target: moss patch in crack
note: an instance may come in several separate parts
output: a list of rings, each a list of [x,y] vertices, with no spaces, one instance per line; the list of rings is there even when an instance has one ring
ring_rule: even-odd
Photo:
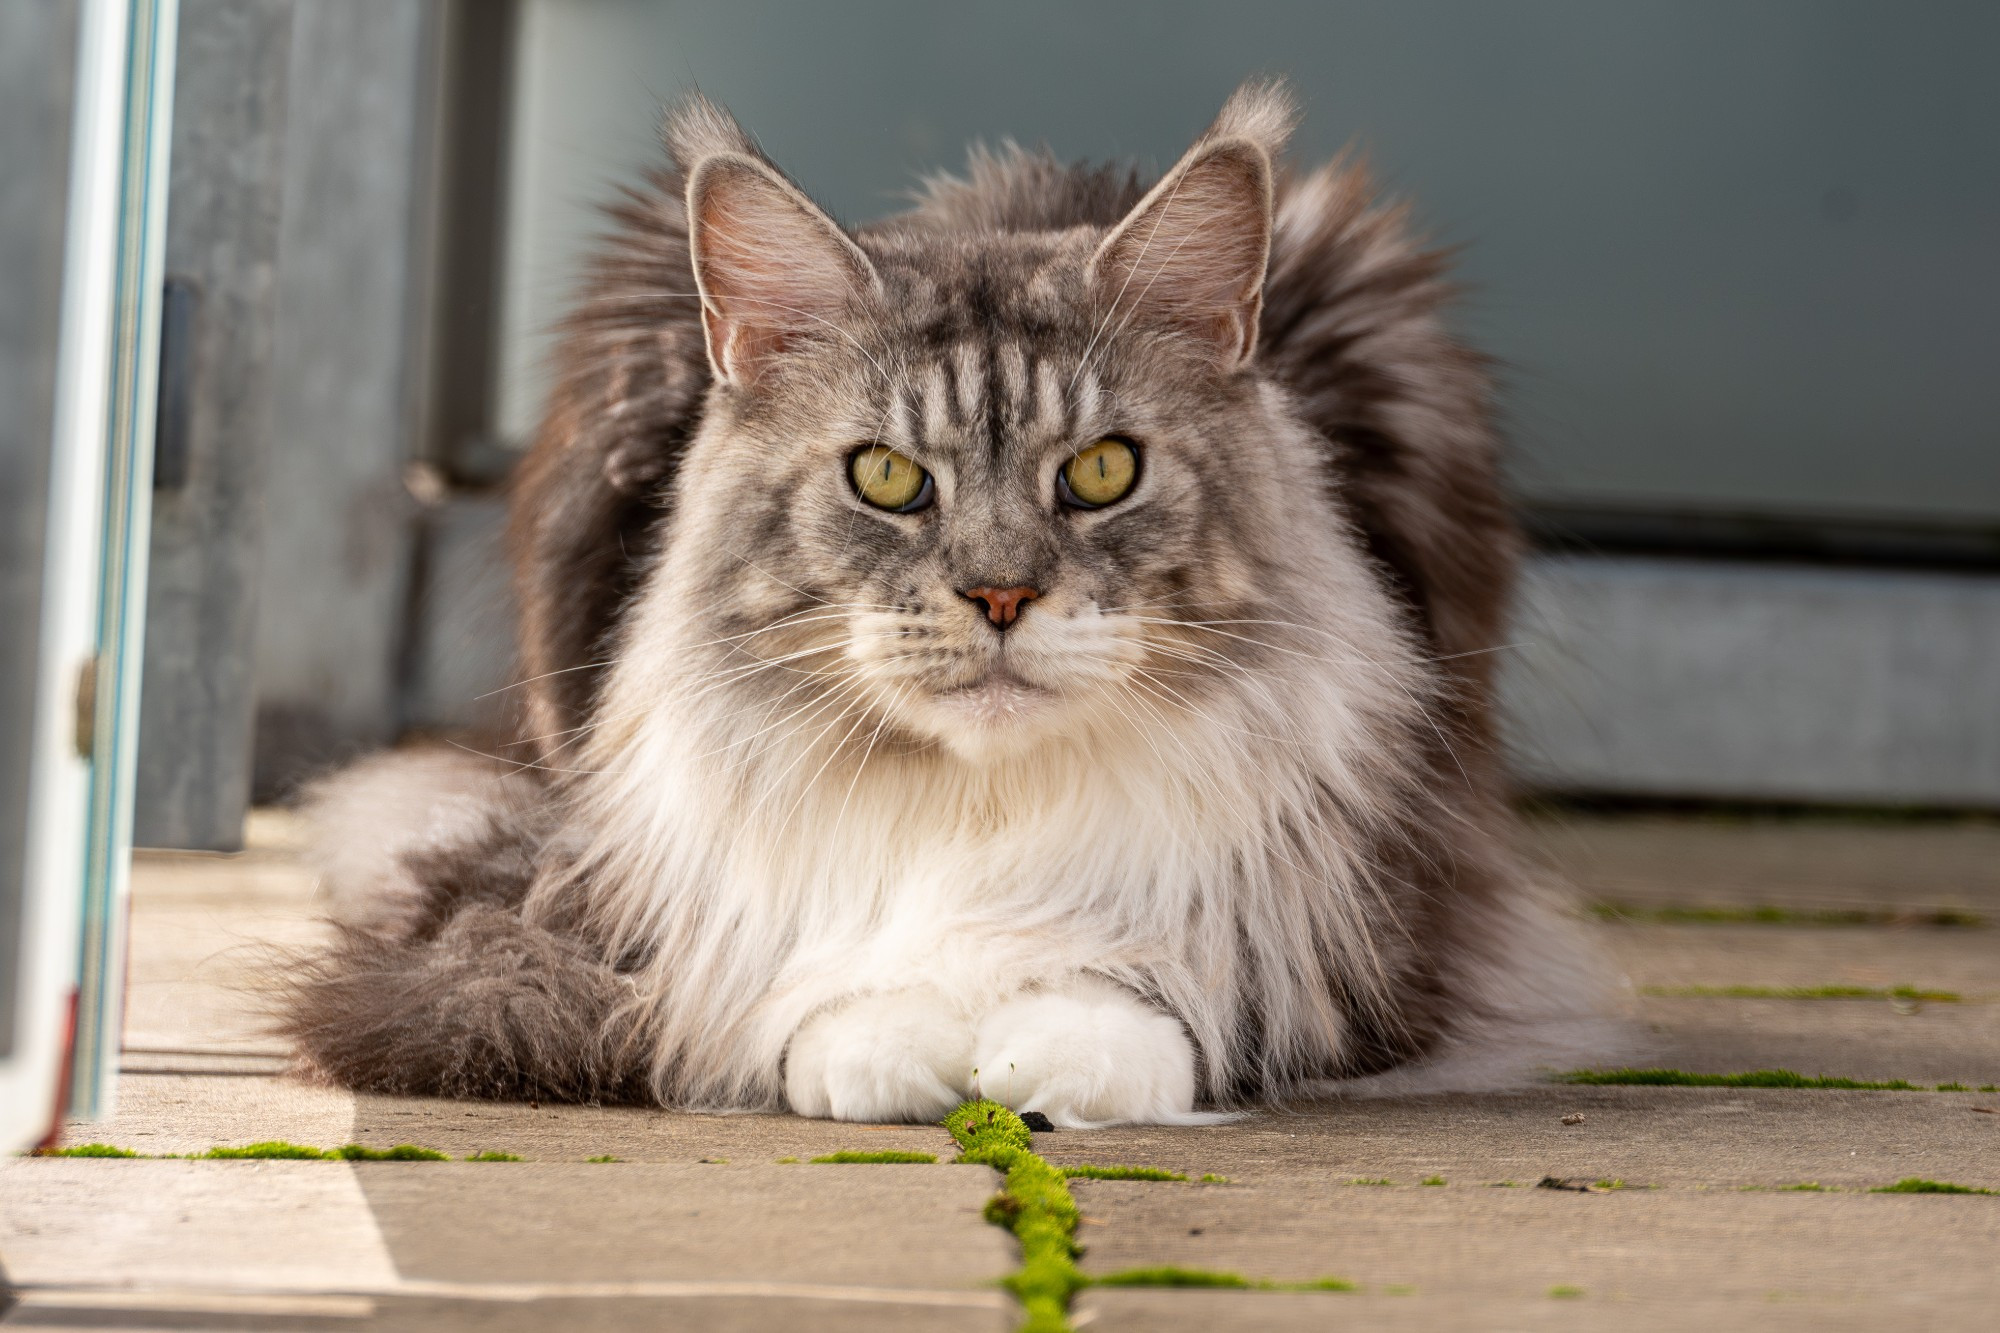
[[[1004,1282],[1024,1308],[1023,1333],[1064,1333],[1069,1327],[1067,1308],[1076,1291],[1088,1283],[1074,1262],[1079,1252],[1074,1237],[1081,1216],[1062,1173],[1031,1151],[1031,1133],[1016,1113],[990,1100],[965,1102],[947,1116],[943,1124],[961,1148],[958,1162],[988,1165],[1004,1173],[1004,1188],[986,1204],[985,1219],[1010,1230],[1021,1246],[1021,1267]]]
[[[614,1155],[604,1154],[585,1158],[586,1163],[593,1164],[617,1164],[623,1160]]]
[[[809,1159],[814,1164],[934,1164],[938,1160],[933,1153],[891,1150],[870,1152],[860,1151],[839,1151]]]
[[[1021,1333],[1070,1333],[1067,1309],[1076,1292],[1090,1286],[1137,1287],[1215,1287],[1271,1291],[1353,1291],[1356,1285],[1337,1276],[1297,1282],[1247,1278],[1238,1274],[1168,1266],[1136,1268],[1093,1279],[1079,1270],[1075,1262],[1081,1251],[1075,1238],[1081,1215],[1062,1168],[1054,1167],[1032,1151],[1032,1134],[1018,1115],[996,1102],[981,1100],[962,1104],[941,1122],[962,1150],[956,1162],[988,1165],[1003,1172],[1003,1188],[984,1207],[986,1221],[1009,1230],[1021,1246],[1021,1267],[1002,1281],[1024,1308]],[[1133,1175],[1153,1168],[1087,1168],[1116,1174],[1087,1177],[1102,1179],[1186,1179],[1173,1173]]]
[[[182,1154],[146,1154],[105,1144],[90,1144],[47,1150],[36,1155],[58,1157],[129,1158],[151,1160],[282,1160],[305,1161],[450,1161],[448,1154],[406,1143],[386,1149],[376,1149],[357,1144],[325,1149],[283,1141],[266,1141],[240,1146],[216,1146],[202,1152]],[[471,1160],[518,1160],[502,1156]]]
[[[1358,1291],[1356,1283],[1337,1277],[1291,1282],[1249,1278],[1233,1272],[1188,1268],[1179,1266],[1158,1266],[1125,1270],[1089,1279],[1090,1285],[1110,1287],[1193,1288],[1215,1288],[1272,1291]]]
[[[2000,1195],[2000,1191],[1984,1188],[1967,1186],[1915,1177],[1901,1179],[1893,1185],[1874,1188],[1868,1192],[1880,1194],[1949,1194],[1972,1195]]]
[[[1883,1080],[1859,1080],[1834,1076],[1808,1076],[1784,1069],[1768,1069],[1728,1074],[1708,1074],[1670,1069],[1621,1068],[1606,1070],[1574,1070],[1558,1076],[1555,1081],[1560,1083],[1596,1086],[1679,1086],[1795,1089],[1927,1091],[1925,1086],[1899,1079]]]
[[[1803,987],[1779,987],[1744,985],[1723,986],[1650,986],[1641,988],[1641,993],[1651,996],[1678,998],[1739,998],[1805,1000],[1840,999],[1894,1000],[1935,1003],[1960,1003],[1965,998],[1958,992],[1903,985],[1888,988],[1838,985]]]
[[[1986,924],[1985,919],[1976,913],[1947,908],[1912,912],[1878,909],[1800,909],[1771,906],[1645,906],[1599,901],[1588,908],[1595,915],[1608,921],[1671,924],[1854,926],[1921,925],[1975,929]]]
[[[1185,1181],[1189,1178],[1184,1174],[1154,1167],[1132,1166],[1104,1166],[1089,1164],[1059,1167],[1064,1177],[1116,1181]]]
[[[518,1155],[499,1151],[484,1151],[466,1156],[463,1160],[470,1162],[520,1162],[526,1159]]]
[[[1366,1186],[1387,1187],[1392,1186],[1396,1183],[1392,1179],[1384,1177],[1374,1178],[1355,1178],[1346,1182],[1352,1186]]]

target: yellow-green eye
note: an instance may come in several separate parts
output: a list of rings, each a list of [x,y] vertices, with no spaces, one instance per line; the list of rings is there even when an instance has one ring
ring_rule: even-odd
[[[933,497],[934,489],[931,476],[911,459],[885,446],[876,445],[863,448],[852,456],[850,470],[853,483],[863,499],[876,507],[895,512],[911,512],[926,507]]]
[[[1095,508],[1110,504],[1124,497],[1135,483],[1138,469],[1138,455],[1135,446],[1124,439],[1108,436],[1080,451],[1063,468],[1059,475],[1063,499],[1078,507]]]

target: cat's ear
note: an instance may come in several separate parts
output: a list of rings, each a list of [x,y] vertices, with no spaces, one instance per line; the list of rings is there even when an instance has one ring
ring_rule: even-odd
[[[1184,334],[1231,369],[1249,359],[1255,350],[1273,218],[1273,159],[1290,130],[1291,100],[1279,85],[1252,85],[1238,91],[1213,126],[1108,235],[1091,261],[1091,282],[1115,327],[1128,321]]]
[[[800,339],[821,336],[840,328],[855,306],[874,291],[877,277],[867,257],[832,220],[761,157],[745,151],[722,151],[701,157],[688,173],[687,198],[690,255],[700,300],[709,356],[717,377],[736,386],[750,382],[769,360]]]

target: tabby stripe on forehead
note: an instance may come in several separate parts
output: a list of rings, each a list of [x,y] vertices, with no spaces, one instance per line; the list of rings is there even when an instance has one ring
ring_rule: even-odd
[[[1006,433],[1006,397],[1001,379],[1000,350],[998,343],[989,340],[983,345],[985,427],[989,452],[997,458],[1004,445]]]
[[[1058,434],[1068,436],[1071,426],[1068,401],[1063,382],[1052,362],[1045,358],[1034,358],[1031,377],[1034,396],[1033,414],[1036,424],[1044,429],[1055,427]]]
[[[960,426],[970,426],[984,413],[983,385],[982,381],[983,361],[980,347],[970,342],[957,344],[952,353],[955,371],[956,406]]]
[[[1017,428],[1032,421],[1035,414],[1031,391],[1032,355],[1024,343],[1010,341],[999,345],[998,356],[1004,392],[1003,402],[1007,416]]]
[[[943,360],[930,362],[926,380],[929,387],[928,396],[934,406],[953,427],[963,426],[966,419],[964,405],[953,370]]]
[[[946,438],[959,420],[955,388],[952,376],[942,364],[934,362],[927,367],[919,393],[922,401],[922,418],[926,436],[931,439]]]

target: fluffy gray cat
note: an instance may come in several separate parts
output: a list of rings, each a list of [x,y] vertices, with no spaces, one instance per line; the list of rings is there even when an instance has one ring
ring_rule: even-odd
[[[931,1119],[976,1093],[1067,1125],[1179,1121],[1496,1041],[1508,1026],[1578,1007],[1556,917],[1512,858],[1490,711],[1490,676],[1518,546],[1497,487],[1483,366],[1437,324],[1441,267],[1341,164],[1295,179],[1275,167],[1293,116],[1280,88],[1248,86],[1159,181],[1013,150],[931,184],[915,210],[852,233],[832,222],[713,104],[686,103],[667,128],[675,166],[627,199],[566,337],[552,409],[513,502],[527,721],[514,771],[431,755],[365,764],[324,793],[340,941],[293,975],[285,1021],[310,1066],[340,1083],[388,1091],[642,1101],[871,1120]]]

